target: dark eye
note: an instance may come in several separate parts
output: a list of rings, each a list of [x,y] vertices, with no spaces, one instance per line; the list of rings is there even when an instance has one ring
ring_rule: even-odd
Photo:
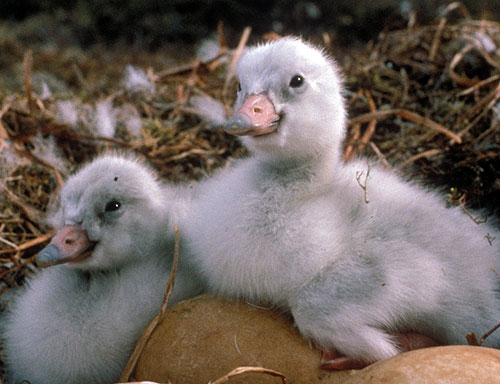
[[[241,87],[241,83],[238,83],[238,92],[239,92],[243,89]]]
[[[302,86],[304,82],[304,77],[300,75],[296,74],[298,75],[294,75],[291,80],[289,86],[293,88],[297,88]]]
[[[111,201],[110,201],[106,204],[105,209],[106,212],[113,212],[118,210],[121,206],[120,202],[113,200]]]

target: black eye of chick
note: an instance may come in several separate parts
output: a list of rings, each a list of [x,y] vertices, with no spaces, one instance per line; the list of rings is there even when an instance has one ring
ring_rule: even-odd
[[[239,92],[243,89],[241,87],[241,83],[238,83],[238,92]]]
[[[106,212],[113,212],[119,210],[121,206],[120,202],[113,200],[111,201],[110,201],[106,204],[105,209]]]
[[[294,75],[291,80],[289,86],[293,88],[297,88],[302,86],[304,82],[304,77],[300,75],[296,74],[298,75]]]

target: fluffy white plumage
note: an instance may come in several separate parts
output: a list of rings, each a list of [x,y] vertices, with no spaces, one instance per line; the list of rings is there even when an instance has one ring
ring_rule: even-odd
[[[127,65],[125,69],[125,73],[123,81],[125,88],[129,90],[134,92],[138,92],[143,91],[151,94],[154,93],[154,85],[148,77],[145,71],[139,68],[137,68],[131,65]]]
[[[95,108],[94,125],[96,133],[100,136],[108,138],[113,138],[115,134],[117,122],[116,115],[116,111],[113,107],[111,99],[106,99],[98,102]]]
[[[72,127],[76,127],[79,119],[78,114],[77,106],[73,101],[69,100],[61,100],[56,102],[56,114],[58,121],[62,124],[66,124]]]
[[[173,225],[186,214],[188,194],[183,188],[163,188],[151,171],[137,160],[116,155],[107,155],[98,158],[70,177],[61,192],[60,208],[52,220],[61,228],[81,228],[95,246],[90,256],[80,261],[68,262],[45,269],[27,282],[26,287],[19,292],[3,322],[4,351],[8,382],[15,383],[26,380],[34,384],[55,383],[111,383],[118,379],[138,338],[145,327],[159,310],[170,271],[173,249]],[[170,299],[171,304],[198,293],[201,288],[200,280],[195,277],[185,258],[181,257],[173,294]]]
[[[224,125],[227,119],[226,111],[223,103],[206,95],[195,95],[190,98],[189,102],[194,109],[196,113],[211,125],[216,127],[220,127]]]
[[[254,155],[237,163],[202,184],[190,216],[182,229],[197,260],[213,291],[229,297],[237,297],[273,304],[291,312],[301,333],[325,349],[336,349],[347,356],[371,362],[396,355],[399,351],[392,332],[418,332],[445,344],[465,344],[467,332],[483,334],[500,321],[499,240],[489,243],[486,235],[500,240],[500,231],[486,224],[477,225],[458,208],[446,208],[440,196],[401,179],[387,171],[361,160],[345,164],[339,159],[345,128],[345,115],[341,84],[335,64],[323,52],[297,39],[285,38],[249,49],[238,64],[240,87],[233,117],[228,125],[228,131],[244,134],[243,141]],[[486,340],[485,345],[500,347],[500,333],[496,332]],[[359,182],[366,187],[368,204]],[[253,116],[264,112],[264,117]]]

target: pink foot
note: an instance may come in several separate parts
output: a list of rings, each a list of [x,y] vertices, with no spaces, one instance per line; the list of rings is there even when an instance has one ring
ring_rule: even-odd
[[[320,368],[328,370],[340,370],[357,369],[361,369],[365,367],[369,364],[361,360],[348,357],[340,355],[336,350],[330,351],[326,351],[322,350],[321,361]]]
[[[326,351],[322,350],[321,363],[321,369],[334,370],[361,369],[371,364],[362,360],[340,355],[336,350],[330,351]],[[401,352],[436,346],[440,345],[436,341],[429,337],[416,333],[398,333],[393,335],[395,336],[399,345]]]

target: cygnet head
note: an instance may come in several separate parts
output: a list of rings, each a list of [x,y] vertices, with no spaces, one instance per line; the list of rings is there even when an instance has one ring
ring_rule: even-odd
[[[155,236],[162,230],[165,216],[164,202],[161,185],[151,171],[138,160],[117,155],[106,155],[93,161],[69,178],[60,193],[60,208],[53,217],[52,222],[59,230],[47,247],[38,254],[37,261],[42,267],[63,263],[69,267],[84,270],[107,270],[117,268],[141,258],[149,257],[155,243]]]
[[[334,61],[321,50],[297,38],[288,37],[248,49],[239,61],[237,71],[240,83],[233,117],[227,122],[225,129],[229,133],[243,136],[242,140],[251,151],[266,158],[293,159],[316,157],[328,152],[338,157],[345,132],[345,114],[344,103],[341,93],[342,87],[337,67]]]

